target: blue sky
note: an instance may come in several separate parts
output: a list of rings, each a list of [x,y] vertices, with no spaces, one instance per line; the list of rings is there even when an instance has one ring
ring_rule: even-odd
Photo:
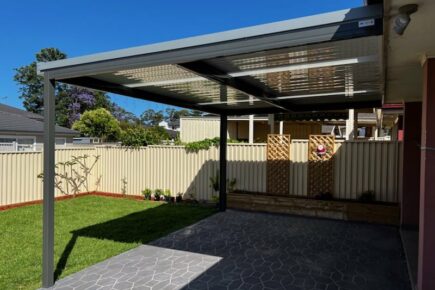
[[[32,0],[10,0],[2,2],[0,13],[0,103],[5,103],[21,109],[22,105],[17,86],[13,80],[14,69],[32,62],[36,52],[45,47],[57,47],[70,57],[175,39],[293,18],[353,7],[361,6],[363,0],[219,0],[212,1],[198,0],[50,0],[37,1]],[[131,112],[138,114],[149,108],[163,109],[167,106],[136,99],[111,95],[114,101]]]

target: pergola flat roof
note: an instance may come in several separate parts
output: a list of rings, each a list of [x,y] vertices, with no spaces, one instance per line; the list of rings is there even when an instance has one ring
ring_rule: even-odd
[[[43,232],[43,287],[51,287],[54,282],[54,204],[55,168],[55,82],[61,82],[167,104],[220,114],[219,177],[219,210],[226,210],[226,166],[227,116],[260,113],[288,113],[350,108],[381,106],[384,89],[384,77],[382,40],[383,14],[382,5],[367,5],[369,6],[246,28],[122,50],[45,63],[38,63],[38,72],[44,75],[44,155]]]
[[[324,110],[380,106],[384,91],[384,78],[382,38],[383,16],[382,5],[370,5],[363,7],[345,10],[200,36],[56,61],[38,64],[38,72],[52,80],[152,101],[219,114],[238,115],[252,113],[269,113]]]

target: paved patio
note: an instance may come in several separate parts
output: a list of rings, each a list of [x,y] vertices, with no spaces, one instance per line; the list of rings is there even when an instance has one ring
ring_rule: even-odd
[[[53,289],[224,289],[350,289],[389,290],[410,289],[410,285],[398,230],[392,227],[268,214],[228,211],[208,218],[198,223],[171,234],[148,245],[143,245],[58,281]]]

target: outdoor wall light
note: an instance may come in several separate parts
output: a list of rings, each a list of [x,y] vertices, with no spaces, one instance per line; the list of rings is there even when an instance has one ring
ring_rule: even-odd
[[[394,22],[394,26],[393,28],[395,32],[399,35],[403,35],[404,32],[409,24],[411,20],[410,15],[414,13],[418,10],[418,5],[416,4],[409,4],[407,5],[401,6],[399,9],[399,14],[395,17]]]

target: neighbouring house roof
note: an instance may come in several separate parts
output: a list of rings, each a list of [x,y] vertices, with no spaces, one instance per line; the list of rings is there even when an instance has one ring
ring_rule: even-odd
[[[43,121],[43,116],[38,114],[23,110],[10,106],[4,104],[0,104],[0,112],[4,112],[11,113],[22,116],[24,116],[24,117],[36,120]]]
[[[7,133],[15,134],[20,133],[33,133],[38,135],[43,134],[43,125],[44,125],[42,116],[29,112],[15,108],[2,104],[0,104],[0,132]],[[79,132],[68,128],[56,125],[55,129],[56,135],[67,136],[78,136]]]

